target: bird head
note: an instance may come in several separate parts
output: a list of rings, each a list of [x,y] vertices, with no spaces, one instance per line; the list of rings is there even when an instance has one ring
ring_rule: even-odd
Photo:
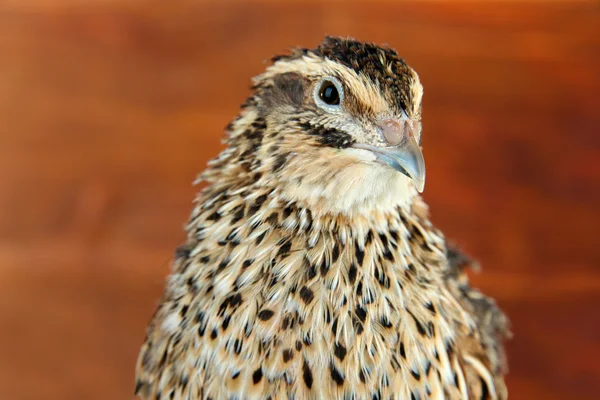
[[[253,128],[237,135],[230,132],[230,138],[251,155],[250,166],[259,172],[262,183],[275,186],[284,198],[329,213],[355,213],[376,208],[394,207],[408,201],[425,187],[425,165],[419,144],[421,139],[421,103],[423,91],[417,73],[402,60],[393,49],[348,39],[327,37],[317,49],[296,49],[290,54],[273,58],[274,63],[265,72],[254,79],[255,94],[250,98],[238,123],[242,126],[245,119],[253,121]]]

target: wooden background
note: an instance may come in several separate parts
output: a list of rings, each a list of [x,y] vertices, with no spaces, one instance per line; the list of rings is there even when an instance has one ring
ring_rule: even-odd
[[[156,305],[174,248],[183,240],[183,228],[195,190],[190,181],[219,150],[221,132],[248,94],[249,78],[264,69],[267,58],[293,45],[315,46],[325,34],[349,35],[392,45],[418,70],[425,86],[424,145],[428,174],[425,196],[431,206],[434,221],[453,239],[484,264],[484,273],[473,278],[477,285],[497,299],[513,321],[514,338],[508,345],[511,368],[508,383],[512,399],[596,399],[600,377],[600,215],[600,4],[596,2],[466,3],[322,2],[91,1],[0,1],[0,399],[132,399],[135,360],[147,323]]]

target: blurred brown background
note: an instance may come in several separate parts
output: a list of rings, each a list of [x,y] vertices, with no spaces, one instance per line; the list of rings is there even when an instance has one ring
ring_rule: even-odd
[[[248,94],[249,78],[264,69],[266,60],[294,45],[314,47],[325,34],[349,35],[392,45],[417,69],[426,88],[424,116],[424,145],[429,177],[425,193],[437,225],[484,265],[484,273],[473,278],[477,285],[497,299],[513,321],[514,338],[508,345],[511,369],[507,380],[512,399],[596,399],[600,376],[600,189],[600,6],[598,2],[377,2],[325,3],[308,1],[266,2],[41,0],[0,2],[0,399],[132,399],[135,359],[149,319],[157,303],[173,250],[183,240],[183,227],[196,189],[190,183],[210,158],[219,152],[221,132]]]

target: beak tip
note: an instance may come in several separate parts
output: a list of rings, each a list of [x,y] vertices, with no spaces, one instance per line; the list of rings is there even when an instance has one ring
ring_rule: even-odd
[[[423,193],[425,184],[425,180],[423,179],[421,180],[414,180],[414,182],[418,192],[421,193]]]
[[[422,163],[421,166],[422,168],[416,171],[412,174],[410,176],[415,186],[419,193],[423,193],[426,181],[425,169],[424,168],[424,163]]]

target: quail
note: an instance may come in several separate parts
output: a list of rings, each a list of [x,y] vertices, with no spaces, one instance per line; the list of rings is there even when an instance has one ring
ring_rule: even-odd
[[[206,185],[198,195],[186,228],[187,240],[177,250],[161,301],[151,321],[136,366],[136,394],[143,399],[297,399],[506,399],[504,378],[507,368],[502,342],[509,335],[508,321],[494,301],[469,285],[466,271],[474,262],[446,242],[442,233],[432,225],[421,194],[425,183],[425,166],[421,148],[421,116],[423,89],[417,73],[390,48],[346,38],[328,37],[315,49],[300,48],[272,59],[272,64],[253,81],[252,92],[237,117],[226,127],[226,147],[197,179]]]

